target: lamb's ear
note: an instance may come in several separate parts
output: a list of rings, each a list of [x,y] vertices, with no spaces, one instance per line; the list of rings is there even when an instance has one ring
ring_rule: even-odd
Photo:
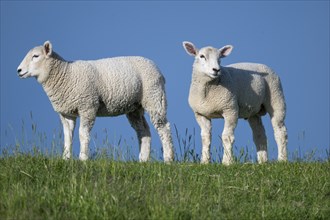
[[[52,45],[50,41],[46,41],[43,46],[44,51],[46,56],[51,56],[52,52]]]
[[[196,56],[198,52],[198,50],[194,45],[193,43],[186,41],[184,41],[183,44],[183,46],[187,53],[192,56]]]
[[[220,49],[219,50],[220,58],[226,57],[227,56],[232,52],[233,48],[233,46],[231,45],[227,45],[225,46]]]

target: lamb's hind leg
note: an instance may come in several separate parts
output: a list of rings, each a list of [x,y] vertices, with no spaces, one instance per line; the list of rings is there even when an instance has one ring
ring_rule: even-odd
[[[285,115],[285,111],[275,111],[271,114],[270,114],[272,126],[273,126],[275,139],[278,147],[278,161],[287,161],[287,141],[288,143],[287,130],[284,121]]]
[[[262,121],[260,116],[253,116],[248,119],[250,125],[253,132],[253,139],[257,149],[257,155],[258,163],[262,163],[267,162],[268,157],[267,154],[267,138],[265,132],[264,125],[263,127]]]
[[[140,162],[145,162],[149,160],[150,154],[151,136],[149,127],[146,120],[144,116],[144,110],[142,109],[137,110],[137,111],[127,114],[127,117],[131,125],[134,129],[136,131],[139,142],[140,150],[139,158]]]
[[[287,143],[288,141],[287,130],[284,122],[286,113],[286,105],[284,97],[283,91],[280,80],[277,76],[273,75],[269,75],[271,82],[269,85],[270,92],[270,96],[268,98],[268,103],[266,103],[265,107],[270,116],[274,132],[275,139],[278,147],[278,161],[287,161]]]
[[[164,162],[168,163],[174,160],[174,154],[172,138],[170,127],[170,123],[167,120],[166,114],[167,110],[166,97],[165,92],[164,83],[163,79],[160,79],[159,84],[154,86],[155,88],[148,91],[144,96],[144,100],[142,101],[144,109],[149,113],[152,122],[154,126],[158,133],[162,143],[163,151]]]
[[[151,120],[159,135],[162,143],[163,148],[163,152],[164,162],[172,162],[174,159],[173,145],[170,127],[170,125],[165,116],[157,113],[151,113]]]

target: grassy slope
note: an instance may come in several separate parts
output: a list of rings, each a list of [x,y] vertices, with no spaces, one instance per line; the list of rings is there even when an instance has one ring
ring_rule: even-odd
[[[263,165],[251,164],[238,164],[227,167],[218,164],[204,165],[188,163],[182,163],[167,165],[160,163],[113,162],[105,159],[100,159],[83,163],[75,160],[65,161],[55,158],[51,159],[40,156],[34,157],[26,156],[0,158],[0,219],[316,219],[330,219],[330,163],[272,163]]]

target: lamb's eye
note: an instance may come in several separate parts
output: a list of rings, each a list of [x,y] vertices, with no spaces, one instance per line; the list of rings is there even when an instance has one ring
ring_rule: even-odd
[[[37,58],[40,56],[38,55],[33,55],[32,59]]]
[[[200,58],[205,59],[206,59],[204,55],[200,55]]]

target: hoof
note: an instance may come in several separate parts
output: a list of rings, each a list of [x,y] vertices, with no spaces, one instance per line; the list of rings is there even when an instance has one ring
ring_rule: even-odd
[[[79,160],[84,161],[88,160],[88,155],[84,154],[80,154],[79,156]]]

